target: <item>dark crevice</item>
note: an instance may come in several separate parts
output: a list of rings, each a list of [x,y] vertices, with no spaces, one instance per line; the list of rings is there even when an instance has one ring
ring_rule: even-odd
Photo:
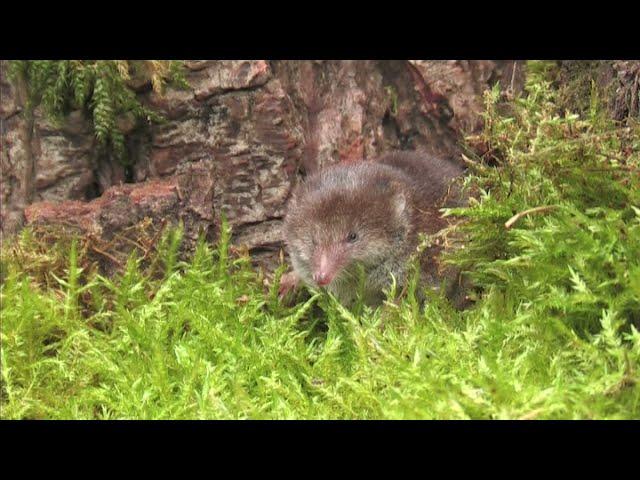
[[[126,137],[126,148],[127,162],[123,165],[124,181],[126,183],[136,183],[136,165],[139,165],[143,163],[143,158],[147,155],[148,147],[151,143],[152,139],[151,129],[147,126],[140,127]]]
[[[124,182],[127,183],[135,183],[135,171],[133,165],[129,164],[124,166],[124,173],[125,177]]]
[[[99,197],[102,194],[102,190],[98,181],[94,181],[85,188],[84,195],[84,200],[89,201]]]
[[[249,227],[263,225],[270,222],[283,220],[284,216],[272,216],[261,220],[248,222],[244,222],[240,225],[243,229]]]
[[[382,125],[384,138],[391,144],[395,146],[399,143],[398,138],[398,127],[396,122],[391,113],[387,110],[382,120]]]
[[[268,254],[275,252],[278,252],[285,247],[283,242],[273,242],[271,243],[265,244],[251,248],[249,250],[251,255]]]

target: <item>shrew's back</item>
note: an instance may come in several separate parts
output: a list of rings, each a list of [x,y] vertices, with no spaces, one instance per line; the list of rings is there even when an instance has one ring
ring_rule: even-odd
[[[383,155],[377,158],[376,162],[394,167],[400,170],[412,179],[417,196],[416,201],[423,207],[431,208],[440,202],[446,194],[453,180],[464,173],[463,167],[448,160],[421,152],[409,151],[395,151]]]

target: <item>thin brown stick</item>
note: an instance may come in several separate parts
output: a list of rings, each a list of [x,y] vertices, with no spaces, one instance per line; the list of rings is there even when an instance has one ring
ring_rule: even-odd
[[[113,262],[120,267],[123,267],[123,264],[116,258],[110,254],[104,251],[99,249],[91,244],[90,248],[97,253],[98,253],[104,256],[109,259]]]
[[[481,166],[480,163],[475,161],[471,159],[467,156],[465,154],[461,153],[461,157],[465,164],[470,165],[468,166],[476,167]]]
[[[165,227],[167,222],[166,218],[163,218],[160,226],[155,233],[153,237],[150,241],[147,246],[148,249],[146,250],[144,255],[141,260],[142,261],[146,260],[149,255],[152,251],[152,250],[156,245],[159,237],[163,231]]]
[[[117,234],[116,233],[116,238],[120,239],[129,243],[137,247],[146,254],[147,252],[147,248],[146,248],[138,242],[134,240],[123,235]]]
[[[540,213],[552,210],[559,207],[555,205],[551,205],[549,206],[544,206],[532,208],[518,213],[509,219],[504,225],[506,229],[510,229],[518,220],[527,215],[536,213]]]

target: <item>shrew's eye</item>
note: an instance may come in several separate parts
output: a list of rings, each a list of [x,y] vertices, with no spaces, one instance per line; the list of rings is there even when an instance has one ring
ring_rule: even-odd
[[[347,241],[350,243],[352,243],[356,241],[358,237],[356,233],[354,232],[350,232],[347,237]]]

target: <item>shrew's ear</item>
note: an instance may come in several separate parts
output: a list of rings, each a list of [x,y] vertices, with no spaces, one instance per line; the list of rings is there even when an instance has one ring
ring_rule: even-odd
[[[402,216],[406,210],[407,204],[407,200],[401,183],[395,180],[387,178],[380,178],[375,183],[375,189],[380,196],[389,198],[392,205],[393,213],[397,216]]]

